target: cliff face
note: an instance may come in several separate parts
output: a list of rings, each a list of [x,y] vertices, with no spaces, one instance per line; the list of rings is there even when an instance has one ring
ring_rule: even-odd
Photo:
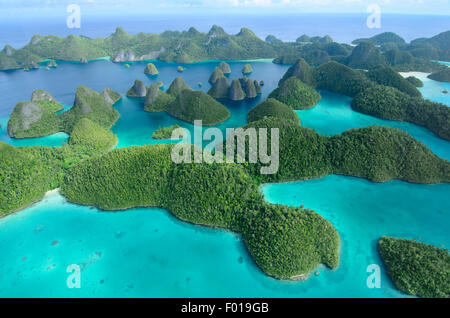
[[[222,78],[217,79],[214,84],[208,92],[208,94],[215,98],[227,98],[229,93],[229,90],[230,86],[228,82],[228,79],[224,77],[220,77]]]
[[[224,74],[230,74],[231,72],[231,70],[230,65],[225,62],[221,62],[219,68],[220,66],[220,68]]]
[[[127,96],[132,97],[145,97],[147,93],[147,88],[144,83],[140,80],[136,79],[138,80],[135,80],[134,85],[128,90],[127,95]]]
[[[235,101],[242,100],[245,98],[245,94],[242,88],[241,83],[239,79],[233,79],[231,85],[229,92],[229,99]]]
[[[56,99],[48,92],[44,90],[36,90],[32,92],[31,101],[34,102],[51,102],[58,103]]]
[[[208,83],[214,84],[218,79],[223,78],[225,77],[224,73],[221,69],[220,67],[215,67],[215,68],[208,81],[210,82]]]

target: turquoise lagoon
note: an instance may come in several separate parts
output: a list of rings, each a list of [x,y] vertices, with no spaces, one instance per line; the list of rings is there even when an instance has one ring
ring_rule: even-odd
[[[376,240],[382,235],[421,239],[428,243],[449,246],[450,236],[447,231],[450,225],[450,184],[418,185],[397,181],[378,184],[361,179],[333,175],[321,179],[291,183],[264,185],[261,190],[269,202],[304,206],[315,210],[333,223],[339,231],[342,242],[340,267],[336,270],[318,267],[319,276],[312,275],[307,282],[278,281],[263,274],[249,256],[239,236],[229,232],[191,225],[178,220],[165,210],[157,208],[143,208],[117,212],[106,212],[69,203],[59,193],[51,193],[40,202],[22,211],[0,219],[0,297],[261,297],[406,297],[393,287],[382,269],[382,289],[369,289],[366,285],[368,264],[381,264],[375,248]],[[9,113],[17,102],[28,99],[34,89],[41,88],[49,91],[68,108],[72,104],[76,87],[82,84],[101,92],[107,86],[124,94],[136,78],[142,79],[147,85],[162,80],[167,88],[176,76],[180,76],[194,89],[200,81],[205,92],[211,86],[206,82],[217,62],[210,62],[185,65],[186,71],[180,74],[176,70],[177,64],[155,62],[161,74],[154,78],[143,74],[144,63],[132,63],[130,68],[103,60],[84,64],[60,62],[58,68],[50,70],[0,72],[0,139],[16,146],[33,145],[58,146],[68,139],[66,133],[35,139],[13,140],[7,136],[6,126]],[[315,129],[322,135],[332,135],[348,129],[376,124],[404,129],[426,144],[437,154],[450,159],[450,145],[425,129],[411,124],[382,120],[351,111],[350,98],[322,91],[323,98],[315,108],[297,112],[304,126]],[[159,127],[177,123],[192,132],[194,127],[162,113],[144,113],[142,100],[124,98],[115,105],[122,116],[112,129],[119,137],[118,147],[166,142],[152,140],[151,135]],[[263,95],[255,100],[231,103],[225,102],[231,113],[230,119],[218,126],[223,131],[246,124],[246,113],[274,89],[287,67],[264,62],[252,62],[253,79],[264,80]],[[80,289],[68,289],[66,283],[67,275],[66,269],[69,264],[79,264],[82,269]],[[442,84],[431,80],[426,82],[422,92],[427,99],[436,99],[436,90],[427,90],[428,86]],[[230,62],[232,70],[231,78],[240,77],[244,62]],[[444,102],[449,105],[448,96]]]

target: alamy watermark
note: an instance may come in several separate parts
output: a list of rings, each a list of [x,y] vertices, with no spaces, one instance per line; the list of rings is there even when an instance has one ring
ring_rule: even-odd
[[[366,22],[367,27],[371,29],[374,28],[381,28],[381,6],[375,3],[371,3],[373,4],[369,4],[366,10],[370,14],[367,19]]]
[[[209,163],[245,163],[247,157],[250,164],[259,162],[265,165],[260,168],[260,174],[276,174],[279,168],[279,128],[270,128],[270,155],[268,144],[268,128],[239,128],[235,129],[229,128],[226,129],[226,152],[224,157],[223,148],[223,134],[221,130],[217,128],[208,128],[202,131],[202,120],[197,120],[193,122],[197,129],[194,129],[194,147],[190,144],[183,141],[178,142],[173,148],[171,154],[172,161],[177,164],[186,163],[200,163],[204,162]],[[172,140],[184,138],[191,141],[191,133],[181,128],[176,128],[172,134]],[[204,148],[202,148],[203,141],[212,141]]]
[[[381,288],[381,269],[379,265],[375,264],[370,264],[367,268],[366,272],[371,274],[367,277],[366,283],[367,287],[371,289],[376,288],[378,289]]]
[[[79,5],[75,4],[70,4],[69,6],[68,4],[66,11],[71,14],[67,17],[66,24],[69,29],[77,28],[81,28],[81,9]]]
[[[76,288],[77,289],[81,288],[81,268],[79,265],[75,264],[71,264],[67,267],[66,271],[67,273],[71,273],[67,278],[66,282],[68,289],[72,289]]]

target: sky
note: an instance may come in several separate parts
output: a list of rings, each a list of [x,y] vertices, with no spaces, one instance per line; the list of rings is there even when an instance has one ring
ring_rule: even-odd
[[[429,14],[450,15],[450,0],[0,0],[0,16],[11,17],[17,15],[45,15],[58,14],[66,10],[69,4],[78,4],[85,13],[112,15],[129,13],[142,14],[165,14],[170,13],[187,14],[192,13],[199,14],[203,13],[207,14],[214,13],[245,14],[252,13],[256,14],[307,13],[360,13],[367,12],[368,7],[372,4],[378,4],[383,13],[422,14]]]

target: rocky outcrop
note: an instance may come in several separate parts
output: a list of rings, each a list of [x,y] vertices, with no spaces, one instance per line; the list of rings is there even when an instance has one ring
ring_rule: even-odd
[[[130,88],[126,94],[129,97],[145,97],[147,93],[147,88],[144,83],[140,80],[136,79],[138,80],[135,80],[134,85]]]
[[[144,71],[145,74],[152,75],[158,75],[159,73],[159,72],[156,67],[153,63],[148,63],[145,68]]]
[[[191,89],[190,88],[184,81],[181,77],[176,77],[167,90],[168,95],[169,94],[176,95],[180,94],[183,90],[187,89]]]
[[[14,50],[10,45],[6,45],[3,50],[3,51],[7,56],[11,56],[13,54]]]
[[[245,94],[242,88],[241,83],[239,79],[233,79],[229,90],[229,99],[235,101],[242,100],[245,98]]]
[[[109,104],[113,105],[114,104],[121,99],[122,96],[118,93],[109,88],[105,88],[101,94]]]
[[[208,92],[208,94],[215,98],[227,98],[229,93],[230,86],[227,78],[223,76],[217,79],[214,84]]]
[[[51,68],[50,67],[56,68],[57,66],[57,62],[56,64],[55,60],[50,60],[47,65],[47,67]]]
[[[245,64],[242,70],[242,73],[245,74],[249,74],[253,72],[252,68],[250,64]]]
[[[20,116],[20,120],[15,124],[8,124],[8,132],[11,137],[15,137],[17,129],[24,131],[30,128],[30,125],[40,120],[43,114],[43,112],[40,106],[32,102],[22,102],[15,106],[19,110]]]
[[[229,64],[225,62],[221,62],[219,68],[220,66],[220,68],[224,74],[229,74],[231,73],[231,69]]]
[[[124,50],[120,50],[115,56],[111,57],[111,60],[114,62],[124,62],[135,61],[136,59],[135,55],[134,55],[133,51],[129,50],[126,53]]]
[[[88,62],[87,58],[83,57],[80,59],[80,63],[87,64],[85,63],[89,63]]]
[[[244,77],[240,79],[240,80],[242,88],[247,98],[255,98],[257,95],[256,87],[255,87],[254,83],[251,79],[247,77]]]
[[[225,76],[223,72],[220,67],[215,67],[215,68],[208,81],[209,81],[209,83],[213,84],[220,78],[225,78]]]
[[[36,102],[34,103],[41,102],[51,102],[58,103],[58,101],[48,92],[44,90],[39,89],[39,90],[34,90],[31,96],[31,102]]]
[[[262,94],[262,89],[260,85],[257,80],[254,80],[254,84],[256,91],[257,94]]]

